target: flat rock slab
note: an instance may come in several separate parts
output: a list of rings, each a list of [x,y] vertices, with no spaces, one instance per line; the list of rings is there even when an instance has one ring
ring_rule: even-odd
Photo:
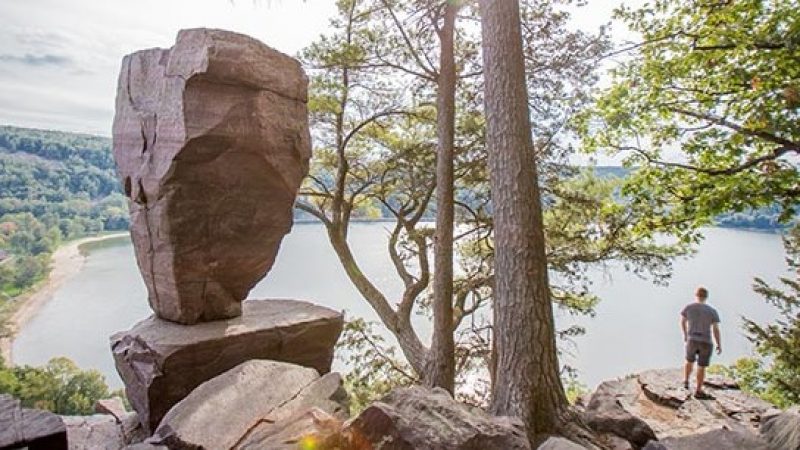
[[[530,450],[530,444],[521,423],[515,419],[504,417],[492,417],[477,409],[473,410],[454,400],[447,391],[438,388],[430,389],[415,386],[407,388],[395,389],[380,401],[372,404],[345,426],[344,432],[353,439],[353,448],[372,448],[386,450],[435,449],[440,450]]]
[[[285,434],[279,431],[295,428],[299,420],[292,417],[313,405],[327,409],[331,413],[339,413],[344,408],[335,400],[346,399],[339,374],[330,373],[322,377],[313,369],[282,362],[262,360],[250,360],[200,385],[168,412],[148,442],[165,445],[170,448],[187,449],[203,448],[208,449],[259,448],[274,448],[265,443],[268,437]]]
[[[23,448],[31,450],[52,450],[67,449],[67,431],[63,420],[57,415],[47,411],[23,408],[18,400],[9,395],[0,394],[0,450]]]
[[[173,48],[143,50],[124,57],[120,71],[113,128],[113,151],[118,173],[130,205],[132,238],[136,259],[147,288],[150,305],[159,317],[186,324],[235,317],[241,313],[241,303],[255,284],[271,269],[283,237],[290,231],[293,220],[293,206],[298,189],[309,168],[311,149],[307,107],[307,78],[298,61],[248,36],[223,30],[193,29],[179,31]]]
[[[203,383],[247,361],[254,359],[266,359],[287,362],[314,369],[320,373],[329,373],[333,357],[333,348],[343,328],[343,315],[332,310],[305,302],[289,300],[250,300],[243,303],[243,315],[237,318],[186,326],[152,317],[137,324],[129,330],[111,336],[111,347],[117,369],[125,385],[128,399],[137,413],[145,431],[152,432],[170,408]]]

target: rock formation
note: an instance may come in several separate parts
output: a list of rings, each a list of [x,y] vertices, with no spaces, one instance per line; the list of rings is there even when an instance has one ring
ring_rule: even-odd
[[[683,375],[681,369],[665,370],[653,370],[622,379],[602,383],[588,401],[584,400],[587,423],[599,433],[621,438],[628,442],[632,448],[663,449],[673,450],[714,448],[715,450],[746,449],[760,450],[768,448],[767,441],[758,435],[761,423],[779,412],[774,406],[756,397],[739,390],[735,382],[716,376],[709,376],[704,389],[713,396],[713,400],[696,400],[690,391],[683,388]],[[708,442],[716,442],[710,447]],[[612,448],[629,448],[617,446]]]
[[[492,417],[479,410],[471,410],[453,399],[447,391],[438,388],[431,390],[416,386],[410,388],[396,389],[380,401],[372,404],[345,426],[344,433],[350,436],[354,443],[353,448],[378,448],[403,450],[410,449],[484,450],[488,449],[527,450],[530,446],[522,424],[515,419],[504,417]]]
[[[291,364],[264,360],[253,360],[242,364],[202,384],[167,413],[149,443],[166,445],[171,448],[236,449],[243,448],[274,448],[264,444],[264,439],[277,434],[288,425],[297,423],[297,414],[304,414],[313,406],[328,414],[346,417],[349,412],[346,402],[347,397],[338,374],[329,374],[321,378],[315,370]]]
[[[291,230],[293,205],[299,185],[307,173],[311,150],[307,111],[307,78],[297,61],[247,36],[220,30],[196,29],[181,31],[173,48],[144,50],[124,57],[119,80],[113,129],[114,155],[131,211],[131,231],[136,257],[148,290],[150,305],[159,317],[186,324],[239,316],[248,291],[272,268],[282,237]]]
[[[250,300],[243,303],[244,314],[237,318],[186,326],[152,317],[137,324],[131,329],[112,336],[111,345],[117,369],[125,384],[127,396],[147,431],[154,430],[168,410],[201,384],[251,359],[266,359],[288,362],[312,368],[321,373],[328,373],[333,357],[333,348],[342,330],[343,318],[341,314],[326,308],[303,302],[288,300]]]
[[[50,412],[34,409],[22,408],[20,402],[10,395],[0,394],[0,449],[9,449],[26,448],[30,450],[52,450],[67,449],[67,431],[63,420],[58,416]]]

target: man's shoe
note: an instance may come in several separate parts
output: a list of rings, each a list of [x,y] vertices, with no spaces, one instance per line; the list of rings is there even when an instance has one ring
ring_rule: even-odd
[[[690,386],[688,381],[685,381],[683,386],[684,386],[685,389],[689,390]]]
[[[716,398],[709,394],[708,394],[703,391],[697,391],[694,396],[696,399],[701,400],[713,400]]]

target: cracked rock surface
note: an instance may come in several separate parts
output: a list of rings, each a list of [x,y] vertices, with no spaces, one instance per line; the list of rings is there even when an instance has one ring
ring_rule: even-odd
[[[185,324],[235,317],[241,314],[241,304],[253,286],[271,270],[282,239],[292,227],[292,208],[298,188],[307,173],[311,149],[307,109],[307,78],[298,61],[249,37],[223,30],[193,29],[180,31],[173,48],[142,50],[124,57],[119,79],[113,128],[113,149],[119,175],[130,204],[131,231],[137,262],[147,287],[150,305],[160,318]]]
[[[323,414],[347,414],[346,398],[339,375],[332,372],[320,378],[316,370],[282,362],[263,360],[250,360],[202,384],[168,412],[148,442],[167,446],[174,449],[191,448],[222,449],[251,448],[255,442],[263,442],[270,436],[281,433],[276,428],[295,428],[299,416],[319,411]],[[254,448],[275,448],[272,446],[257,446]],[[300,431],[295,439],[303,437]],[[293,440],[290,432],[288,440]]]

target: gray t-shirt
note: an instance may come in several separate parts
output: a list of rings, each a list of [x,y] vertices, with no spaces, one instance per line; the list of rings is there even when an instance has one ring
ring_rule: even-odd
[[[688,336],[689,340],[709,343],[713,343],[711,335],[711,328],[712,324],[720,322],[719,316],[716,310],[712,307],[704,303],[695,302],[688,305],[682,310],[681,315],[688,320]]]

